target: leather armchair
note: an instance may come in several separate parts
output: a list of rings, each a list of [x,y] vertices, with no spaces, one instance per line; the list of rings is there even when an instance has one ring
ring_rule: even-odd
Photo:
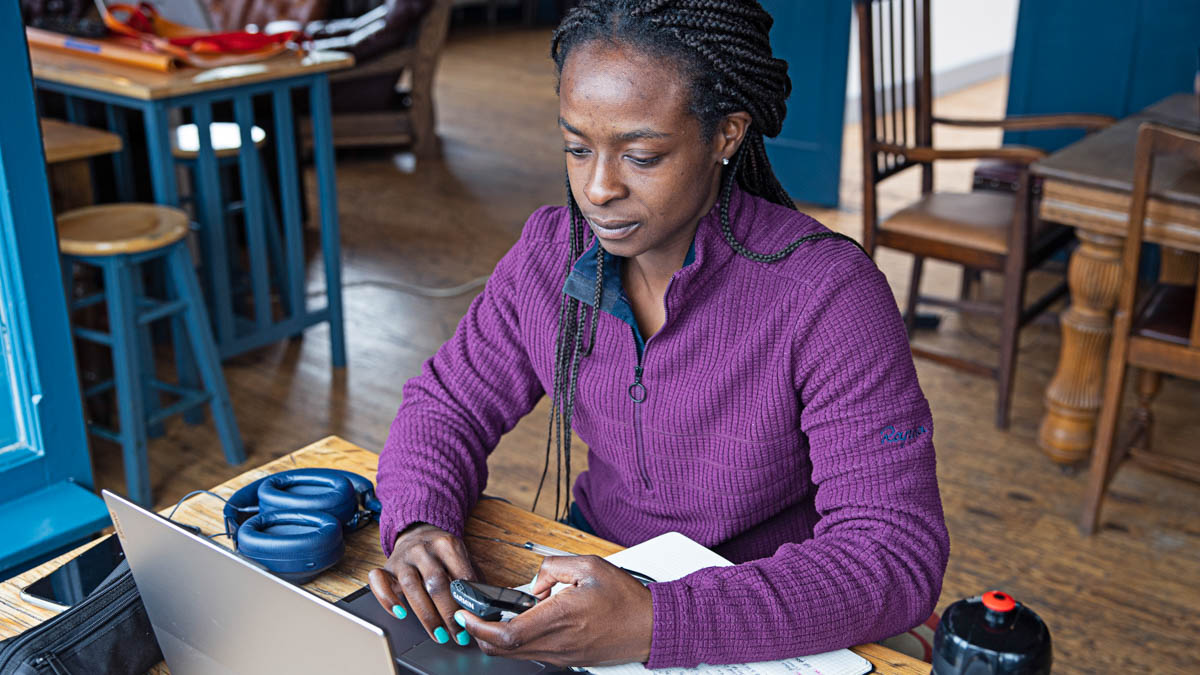
[[[201,0],[207,9],[212,21],[213,28],[218,31],[237,31],[252,26],[262,28],[273,22],[279,20],[294,22],[300,27],[313,20],[325,18],[330,8],[328,0]]]
[[[314,48],[322,50],[336,50],[350,52],[360,64],[390,49],[403,46],[407,43],[415,41],[414,29],[420,19],[432,4],[432,0],[390,0],[356,18],[310,21],[305,27],[305,33],[313,39]]]
[[[452,0],[387,0],[384,4],[352,21],[311,24],[307,29],[318,47],[352,51],[358,60],[355,68],[330,74],[333,120],[334,143],[338,148],[389,145],[408,145],[419,158],[440,155],[440,144],[436,135],[436,115],[433,93],[436,68],[449,26]]]
[[[214,24],[222,28],[260,27],[267,32],[301,29],[313,39],[314,48],[349,52],[357,59],[354,68],[330,74],[334,143],[338,148],[386,145],[410,145],[418,156],[438,155],[439,147],[435,132],[435,114],[433,102],[433,77],[448,28],[451,0],[357,0],[204,0],[213,14]],[[329,17],[343,8],[357,10],[374,5],[359,16]],[[411,84],[402,89],[401,82],[406,73]]]

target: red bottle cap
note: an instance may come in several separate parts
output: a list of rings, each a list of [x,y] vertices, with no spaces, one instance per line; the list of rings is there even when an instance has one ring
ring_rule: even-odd
[[[982,594],[982,603],[987,609],[998,612],[1007,612],[1011,611],[1015,608],[1016,604],[1015,600],[1009,595],[1003,592],[994,590]]]

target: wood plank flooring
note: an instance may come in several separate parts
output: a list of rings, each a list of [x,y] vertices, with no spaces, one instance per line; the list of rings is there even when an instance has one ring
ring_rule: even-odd
[[[335,372],[329,365],[327,331],[316,327],[301,340],[277,344],[228,363],[225,371],[249,457],[248,465],[258,465],[332,433],[375,451],[382,447],[404,383],[452,332],[472,296],[432,300],[396,290],[396,282],[449,287],[488,273],[518,235],[526,216],[541,203],[563,203],[562,157],[555,123],[557,107],[546,30],[519,30],[453,37],[442,60],[437,95],[445,159],[417,164],[386,151],[340,155],[338,177],[344,250],[349,368]],[[1116,478],[1098,535],[1083,539],[1074,527],[1086,475],[1054,467],[1036,447],[1036,428],[1042,412],[1041,396],[1057,359],[1058,332],[1033,326],[1023,336],[1010,431],[993,429],[994,383],[918,360],[918,372],[934,412],[942,494],[952,539],[952,554],[939,607],[996,586],[1010,592],[1044,616],[1054,634],[1055,673],[1184,673],[1200,669],[1200,487],[1128,466]],[[172,420],[165,437],[150,442],[151,474],[158,505],[167,506],[190,490],[223,482],[246,468],[226,466],[212,428]],[[502,441],[492,459],[489,492],[528,506],[541,469],[547,409],[545,402]],[[1168,380],[1157,406],[1161,446],[1184,452],[1198,449],[1200,386]],[[861,232],[858,128],[846,129],[841,210],[813,209],[811,213],[834,229],[856,235]],[[997,325],[986,319],[948,314],[939,331],[919,338],[953,351],[992,359]],[[1002,115],[1007,82],[997,80],[938,100],[939,114],[986,117]],[[123,488],[119,449],[96,441],[92,448],[100,487]],[[900,301],[906,297],[910,258],[884,250],[877,257]],[[930,262],[923,283],[925,293],[957,294],[958,270]],[[918,192],[915,173],[882,186],[883,210],[896,209]],[[938,135],[939,144],[960,146],[998,142],[998,133],[957,131]],[[970,164],[939,168],[938,185],[968,190]],[[313,259],[310,289],[321,290],[319,260]],[[984,291],[999,294],[993,278]]]

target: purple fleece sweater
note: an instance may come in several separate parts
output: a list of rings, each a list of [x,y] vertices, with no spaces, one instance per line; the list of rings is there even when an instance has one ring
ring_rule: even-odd
[[[642,359],[645,399],[634,403],[628,392],[640,356],[629,326],[611,314],[601,312],[595,351],[581,362],[574,428],[589,447],[589,470],[579,475],[573,492],[584,516],[602,537],[630,546],[668,531],[679,531],[736,562],[737,566],[702,570],[677,581],[652,584],[653,630],[649,667],[748,662],[821,652],[893,636],[928,618],[938,597],[950,546],[938,494],[930,410],[918,382],[902,322],[886,280],[871,260],[849,242],[825,239],[803,245],[784,261],[766,265],[737,256],[721,237],[716,206],[697,226],[693,261],[674,275],[665,296],[666,322],[646,343]],[[452,336],[403,388],[403,399],[379,462],[382,546],[389,556],[397,533],[413,522],[430,523],[461,536],[465,519],[487,483],[487,454],[551,387],[554,341],[564,270],[568,216],[564,207],[546,207],[536,211]],[[734,234],[754,251],[775,251],[802,234],[826,230],[807,216],[735,190],[730,216]]]

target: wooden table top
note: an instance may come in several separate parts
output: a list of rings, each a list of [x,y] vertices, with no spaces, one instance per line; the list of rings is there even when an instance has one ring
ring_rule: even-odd
[[[467,524],[465,542],[475,563],[491,583],[513,586],[527,583],[537,571],[542,556],[519,548],[477,538],[469,535],[500,538],[512,541],[534,541],[556,548],[583,554],[607,555],[621,550],[621,546],[587,534],[498,500],[482,500],[472,513]],[[266,475],[293,468],[324,467],[348,470],[375,480],[378,456],[335,436],[330,436],[265,465],[242,474],[213,489],[219,495],[228,497],[240,487]],[[346,541],[346,553],[342,561],[303,588],[333,603],[365,585],[368,572],[386,562],[379,545],[378,528],[370,527],[350,534]],[[92,542],[0,584],[0,639],[4,639],[53,616],[54,612],[32,606],[20,599],[19,590],[98,542]],[[878,645],[871,644],[851,648],[874,665],[875,672],[884,675],[929,675],[929,665]],[[185,502],[173,516],[176,521],[197,525],[207,534],[223,531],[222,503],[203,494]],[[168,673],[166,666],[160,663],[151,673]]]
[[[1169,96],[1139,112],[1134,116],[1152,119],[1192,131],[1200,131],[1200,99],[1195,94],[1187,93],[1180,93]]]
[[[303,56],[287,53],[259,62],[206,69],[185,67],[166,73],[116,63],[67,52],[36,47],[30,47],[30,54],[34,78],[144,100],[154,100],[312,73],[345,69],[354,65],[353,55],[335,51],[309,52]]]
[[[1126,192],[1132,192],[1134,156],[1138,128],[1145,121],[1157,121],[1174,126],[1191,127],[1200,131],[1200,117],[1196,113],[1194,96],[1189,95],[1175,95],[1053,153],[1032,165],[1033,172],[1044,177],[1070,181],[1085,185]],[[1162,157],[1156,165],[1152,192],[1166,198],[1200,206],[1200,172],[1193,163],[1173,157]]]
[[[45,154],[47,164],[66,162],[121,151],[122,141],[118,135],[103,130],[48,118],[40,119]]]
[[[1031,172],[1045,178],[1040,215],[1046,219],[1101,233],[1122,236],[1126,230],[1133,179],[1134,154],[1138,129],[1143,122],[1156,121],[1200,133],[1200,114],[1193,94],[1181,94],[1169,97],[1124,120],[1053,153],[1031,166]],[[1145,240],[1185,250],[1200,251],[1200,166],[1179,156],[1162,156],[1155,163]]]

